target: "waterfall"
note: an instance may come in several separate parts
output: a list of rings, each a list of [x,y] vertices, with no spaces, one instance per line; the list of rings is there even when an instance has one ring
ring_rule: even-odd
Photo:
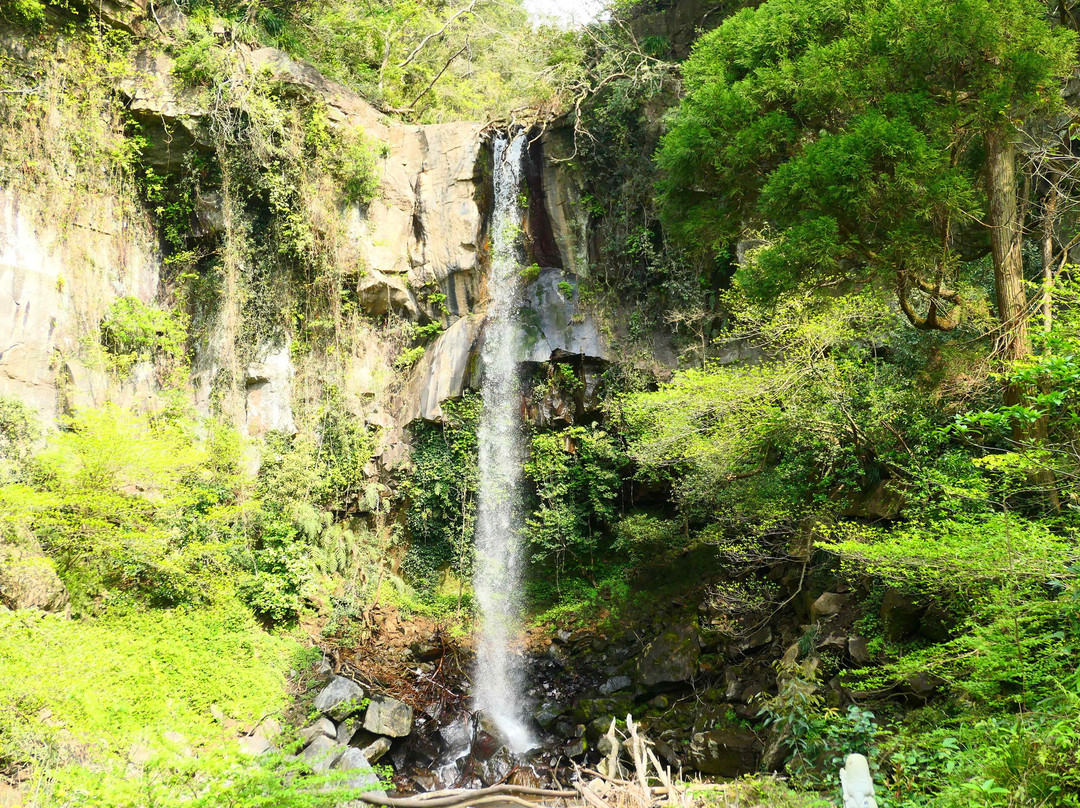
[[[521,185],[524,134],[511,138],[499,134],[494,141],[494,195],[491,229],[491,264],[488,285],[489,302],[482,354],[483,367],[482,408],[478,432],[479,454],[479,480],[474,587],[479,610],[480,628],[474,675],[474,707],[491,719],[512,751],[523,752],[532,746],[531,735],[523,722],[521,691],[523,673],[519,655],[513,650],[520,637],[521,518],[519,481],[524,455],[519,402],[517,309],[521,283],[520,228],[522,213],[518,198]]]

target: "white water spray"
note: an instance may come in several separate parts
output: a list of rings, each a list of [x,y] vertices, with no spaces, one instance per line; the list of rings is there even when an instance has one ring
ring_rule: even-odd
[[[521,283],[519,241],[522,212],[519,204],[524,136],[519,134],[511,140],[499,134],[494,141],[494,199],[491,226],[491,266],[488,284],[489,303],[483,349],[482,408],[478,432],[479,452],[479,481],[474,584],[481,624],[474,675],[474,707],[493,720],[507,745],[515,752],[524,752],[534,744],[522,716],[522,665],[514,647],[520,640],[521,513],[519,480],[524,457],[519,400],[517,311]]]

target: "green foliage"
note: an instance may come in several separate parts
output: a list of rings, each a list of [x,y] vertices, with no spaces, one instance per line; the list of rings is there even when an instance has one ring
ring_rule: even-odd
[[[121,367],[128,368],[137,362],[161,359],[181,363],[185,357],[187,340],[186,319],[178,313],[163,311],[155,305],[149,305],[134,297],[126,296],[118,299],[111,305],[101,322],[101,343]]]
[[[42,20],[45,14],[45,3],[40,0],[5,0],[0,6],[0,17],[20,22],[33,24]]]
[[[96,777],[116,788],[135,742],[158,754],[168,751],[164,731],[181,732],[193,746],[220,740],[222,729],[209,713],[212,704],[240,722],[254,722],[285,707],[285,677],[294,643],[262,632],[246,609],[228,599],[207,610],[170,610],[114,609],[93,620],[70,620],[61,616],[28,611],[0,613],[0,761],[5,767],[15,764],[49,767],[82,761],[98,768]]]
[[[332,126],[324,103],[311,106],[305,125],[304,138],[304,149],[307,156],[316,161],[333,177],[340,183],[344,200],[352,204],[364,205],[370,202],[377,196],[379,188],[379,174],[376,163],[380,151],[358,128]]]
[[[441,567],[447,565],[459,575],[468,575],[471,569],[478,472],[477,466],[478,448],[476,433],[481,404],[479,396],[467,394],[458,402],[443,402],[443,423],[418,425],[414,430],[413,471],[403,486],[402,493],[407,503],[406,520],[410,543],[402,568],[418,584],[432,586]]]
[[[740,316],[728,337],[733,340],[751,332],[769,361],[718,366],[682,371],[658,390],[627,394],[612,405],[624,425],[641,477],[672,480],[678,501],[688,516],[713,518],[730,527],[753,523],[761,533],[790,529],[802,510],[830,512],[838,490],[858,491],[881,479],[881,464],[906,454],[901,435],[914,428],[924,435],[943,421],[938,403],[934,408],[914,393],[899,350],[889,360],[869,350],[866,343],[891,338],[897,317],[872,296],[842,297],[820,307],[807,300],[791,301],[770,311],[750,306],[733,294],[728,303]],[[934,443],[927,441],[920,451],[933,452]]]
[[[780,684],[777,695],[762,698],[760,714],[790,754],[785,767],[795,781],[803,785],[820,786],[834,783],[847,755],[854,753],[862,754],[875,763],[878,738],[882,733],[874,723],[874,714],[851,705],[845,714],[831,707],[825,707],[818,683],[818,673],[811,662],[785,668],[777,663]]]
[[[632,586],[630,578],[631,570],[624,562],[596,563],[588,572],[589,576],[570,574],[559,579],[531,577],[527,583],[529,604],[537,610],[532,619],[533,625],[549,628],[553,626],[588,626],[616,632],[625,622],[626,615],[634,608],[648,608],[649,598]]]
[[[25,481],[28,459],[41,435],[37,414],[25,403],[14,397],[0,396],[0,485]]]
[[[30,462],[30,482],[0,487],[0,528],[6,536],[32,532],[56,562],[77,611],[84,611],[99,599],[136,594],[158,605],[204,602],[228,587],[224,578],[244,540],[235,492],[240,480],[238,444],[230,440],[219,426],[207,423],[204,435],[196,435],[194,423],[151,418],[110,406],[78,413],[65,431],[51,436],[47,448]]]
[[[592,567],[593,558],[617,512],[621,483],[620,472],[626,462],[621,445],[614,436],[594,424],[590,426],[572,426],[559,431],[537,433],[532,438],[529,457],[523,468],[525,478],[535,486],[535,506],[526,520],[524,534],[532,551],[534,561],[546,560],[553,563],[557,580],[569,565],[581,568]]]
[[[1035,0],[893,1],[774,0],[737,13],[699,40],[685,68],[687,95],[664,138],[658,161],[663,171],[662,202],[667,224],[693,249],[713,254],[748,232],[764,243],[737,274],[745,289],[766,300],[793,289],[848,289],[870,282],[898,289],[901,303],[910,307],[908,284],[934,299],[921,327],[954,327],[960,313],[938,313],[937,307],[966,306],[963,286],[975,280],[950,235],[980,218],[985,207],[980,172],[984,137],[1023,117],[1053,110],[1076,43],[1072,33],[1048,23],[1043,5]]]
[[[117,808],[140,808],[150,805],[166,808],[221,808],[328,808],[357,799],[361,793],[377,787],[355,788],[347,783],[360,772],[335,770],[324,774],[313,774],[307,761],[280,753],[263,755],[253,761],[233,752],[213,748],[194,758],[174,753],[159,756],[145,766],[138,777],[117,780],[81,769],[60,772],[54,792],[57,805],[85,807],[108,805]]]
[[[426,346],[422,345],[417,345],[405,350],[395,361],[394,365],[397,370],[403,371],[410,368],[422,359],[426,351]]]
[[[291,619],[299,613],[305,596],[311,592],[318,574],[343,574],[354,580],[364,565],[375,566],[379,541],[365,529],[355,530],[335,522],[332,511],[354,508],[378,514],[382,508],[379,484],[367,481],[362,469],[372,455],[375,437],[363,424],[332,405],[332,397],[318,424],[318,435],[269,433],[265,440],[263,460],[255,488],[259,501],[250,516],[252,543],[251,568],[240,584],[242,595],[257,613],[274,623]]]
[[[215,37],[210,28],[210,19],[204,14],[195,14],[189,22],[186,39],[175,54],[172,70],[173,75],[181,81],[194,87],[209,87],[224,72],[228,70],[228,64],[216,47]]]
[[[487,119],[511,109],[535,106],[553,92],[558,75],[573,64],[573,53],[553,53],[548,46],[568,37],[560,30],[534,26],[520,2],[441,3],[428,0],[402,0],[374,5],[349,0],[345,2],[310,2],[289,9],[284,22],[290,38],[289,50],[312,61],[328,75],[350,85],[375,102],[424,120]]]
[[[632,560],[639,562],[660,557],[674,549],[680,549],[686,544],[683,540],[681,527],[676,520],[667,519],[651,514],[638,512],[627,515],[615,523],[613,549],[623,553]]]

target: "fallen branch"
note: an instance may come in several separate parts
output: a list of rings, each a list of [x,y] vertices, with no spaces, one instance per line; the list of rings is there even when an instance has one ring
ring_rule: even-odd
[[[615,785],[626,786],[634,785],[629,781],[605,775],[595,770],[583,767],[581,767],[581,771],[585,773],[601,779]]]
[[[577,789],[586,802],[593,808],[611,808],[602,799],[593,792],[589,785],[585,783],[579,783]]]
[[[454,790],[462,792],[434,799],[426,799],[414,797],[399,798],[381,797],[371,794],[360,794],[358,801],[373,805],[391,808],[446,808],[450,806],[479,805],[485,801],[490,802],[498,801],[486,798],[499,797],[503,802],[516,795],[538,796],[553,799],[572,799],[579,796],[578,790],[558,790],[504,784],[485,788],[472,790],[460,789]]]

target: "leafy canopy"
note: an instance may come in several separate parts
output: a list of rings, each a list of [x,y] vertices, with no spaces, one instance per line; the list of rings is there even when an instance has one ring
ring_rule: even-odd
[[[745,9],[699,40],[685,68],[687,95],[674,115],[660,151],[662,213],[673,233],[703,252],[719,252],[732,240],[751,234],[763,244],[737,275],[744,288],[767,300],[792,289],[844,288],[869,283],[895,287],[906,315],[918,327],[948,330],[956,326],[966,296],[964,266],[986,248],[985,201],[979,173],[985,136],[1018,118],[1054,108],[1075,47],[1072,33],[1050,27],[1038,0],[771,0],[755,9]],[[920,302],[928,305],[925,316],[915,311]]]

